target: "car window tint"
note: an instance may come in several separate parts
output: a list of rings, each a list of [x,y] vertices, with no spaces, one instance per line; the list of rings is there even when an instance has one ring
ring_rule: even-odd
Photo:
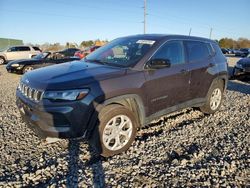
[[[181,64],[185,63],[184,52],[183,44],[182,41],[170,41],[163,45],[156,53],[153,57],[153,59],[166,59],[170,60],[170,63],[174,65],[175,64]]]
[[[37,47],[33,47],[33,48],[35,51],[39,51],[41,50]]]
[[[12,47],[7,50],[9,52],[13,52],[17,51],[16,47]]]
[[[213,48],[210,43],[206,43],[207,49],[208,47],[209,55],[214,55],[215,52]]]
[[[17,48],[17,51],[30,51],[30,48],[27,46],[20,46],[15,48]]]
[[[191,62],[198,61],[208,58],[210,54],[207,44],[206,46],[207,43],[202,42],[198,41],[187,41],[186,43],[187,51],[190,63]]]

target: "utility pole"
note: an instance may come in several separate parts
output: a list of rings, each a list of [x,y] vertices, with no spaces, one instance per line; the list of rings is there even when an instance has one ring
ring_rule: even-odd
[[[210,28],[210,33],[209,37],[211,40],[213,28]]]
[[[191,35],[192,29],[191,27],[189,31],[189,37]]]
[[[146,0],[144,0],[144,8],[143,6],[144,10],[144,22],[143,20],[144,26],[144,34],[146,34],[146,14],[147,16],[146,9]]]

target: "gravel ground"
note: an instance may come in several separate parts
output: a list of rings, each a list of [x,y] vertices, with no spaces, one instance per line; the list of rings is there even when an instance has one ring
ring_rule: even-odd
[[[19,186],[78,187],[97,187],[110,186],[125,187],[179,187],[184,186],[201,187],[250,187],[250,163],[249,146],[250,120],[249,116],[250,102],[250,85],[249,81],[230,80],[223,104],[220,110],[213,115],[204,115],[196,109],[186,109],[164,117],[141,129],[132,147],[127,152],[107,159],[103,159],[93,164],[88,164],[91,156],[88,146],[84,141],[60,140],[53,143],[48,143],[41,140],[23,123],[15,103],[15,89],[21,75],[10,74],[6,72],[4,66],[0,66],[0,147],[1,151],[0,162],[0,187]],[[235,58],[229,58],[229,65],[231,66],[236,62]]]

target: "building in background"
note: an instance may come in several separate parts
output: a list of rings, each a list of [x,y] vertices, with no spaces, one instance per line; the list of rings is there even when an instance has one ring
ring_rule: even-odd
[[[10,46],[19,45],[23,45],[23,41],[21,40],[15,39],[1,38],[0,39],[0,49],[3,49]]]

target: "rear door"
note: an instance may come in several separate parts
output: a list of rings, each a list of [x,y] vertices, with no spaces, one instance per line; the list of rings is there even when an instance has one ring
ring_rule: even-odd
[[[20,57],[21,55],[23,59],[27,59],[31,58],[31,50],[29,46],[22,46],[18,47],[20,52]]]
[[[171,66],[166,68],[159,69],[153,70],[146,70],[145,73],[146,80],[145,87],[145,91],[147,95],[147,100],[149,109],[148,110],[149,114],[147,116],[170,107],[176,106],[181,103],[187,101],[189,97],[189,84],[190,74],[186,60],[185,56],[185,52],[183,42],[179,40],[175,40],[173,41],[168,41],[155,53],[151,59],[166,59],[170,60]]]
[[[215,74],[212,70],[214,69],[215,63],[213,57],[214,52],[212,47],[210,43],[206,42],[198,41],[190,41],[188,40],[184,42],[185,44],[186,49],[188,58],[188,61],[191,73],[190,95],[192,99],[198,98],[202,98],[206,97],[207,92],[210,85],[214,77],[213,74]]]

